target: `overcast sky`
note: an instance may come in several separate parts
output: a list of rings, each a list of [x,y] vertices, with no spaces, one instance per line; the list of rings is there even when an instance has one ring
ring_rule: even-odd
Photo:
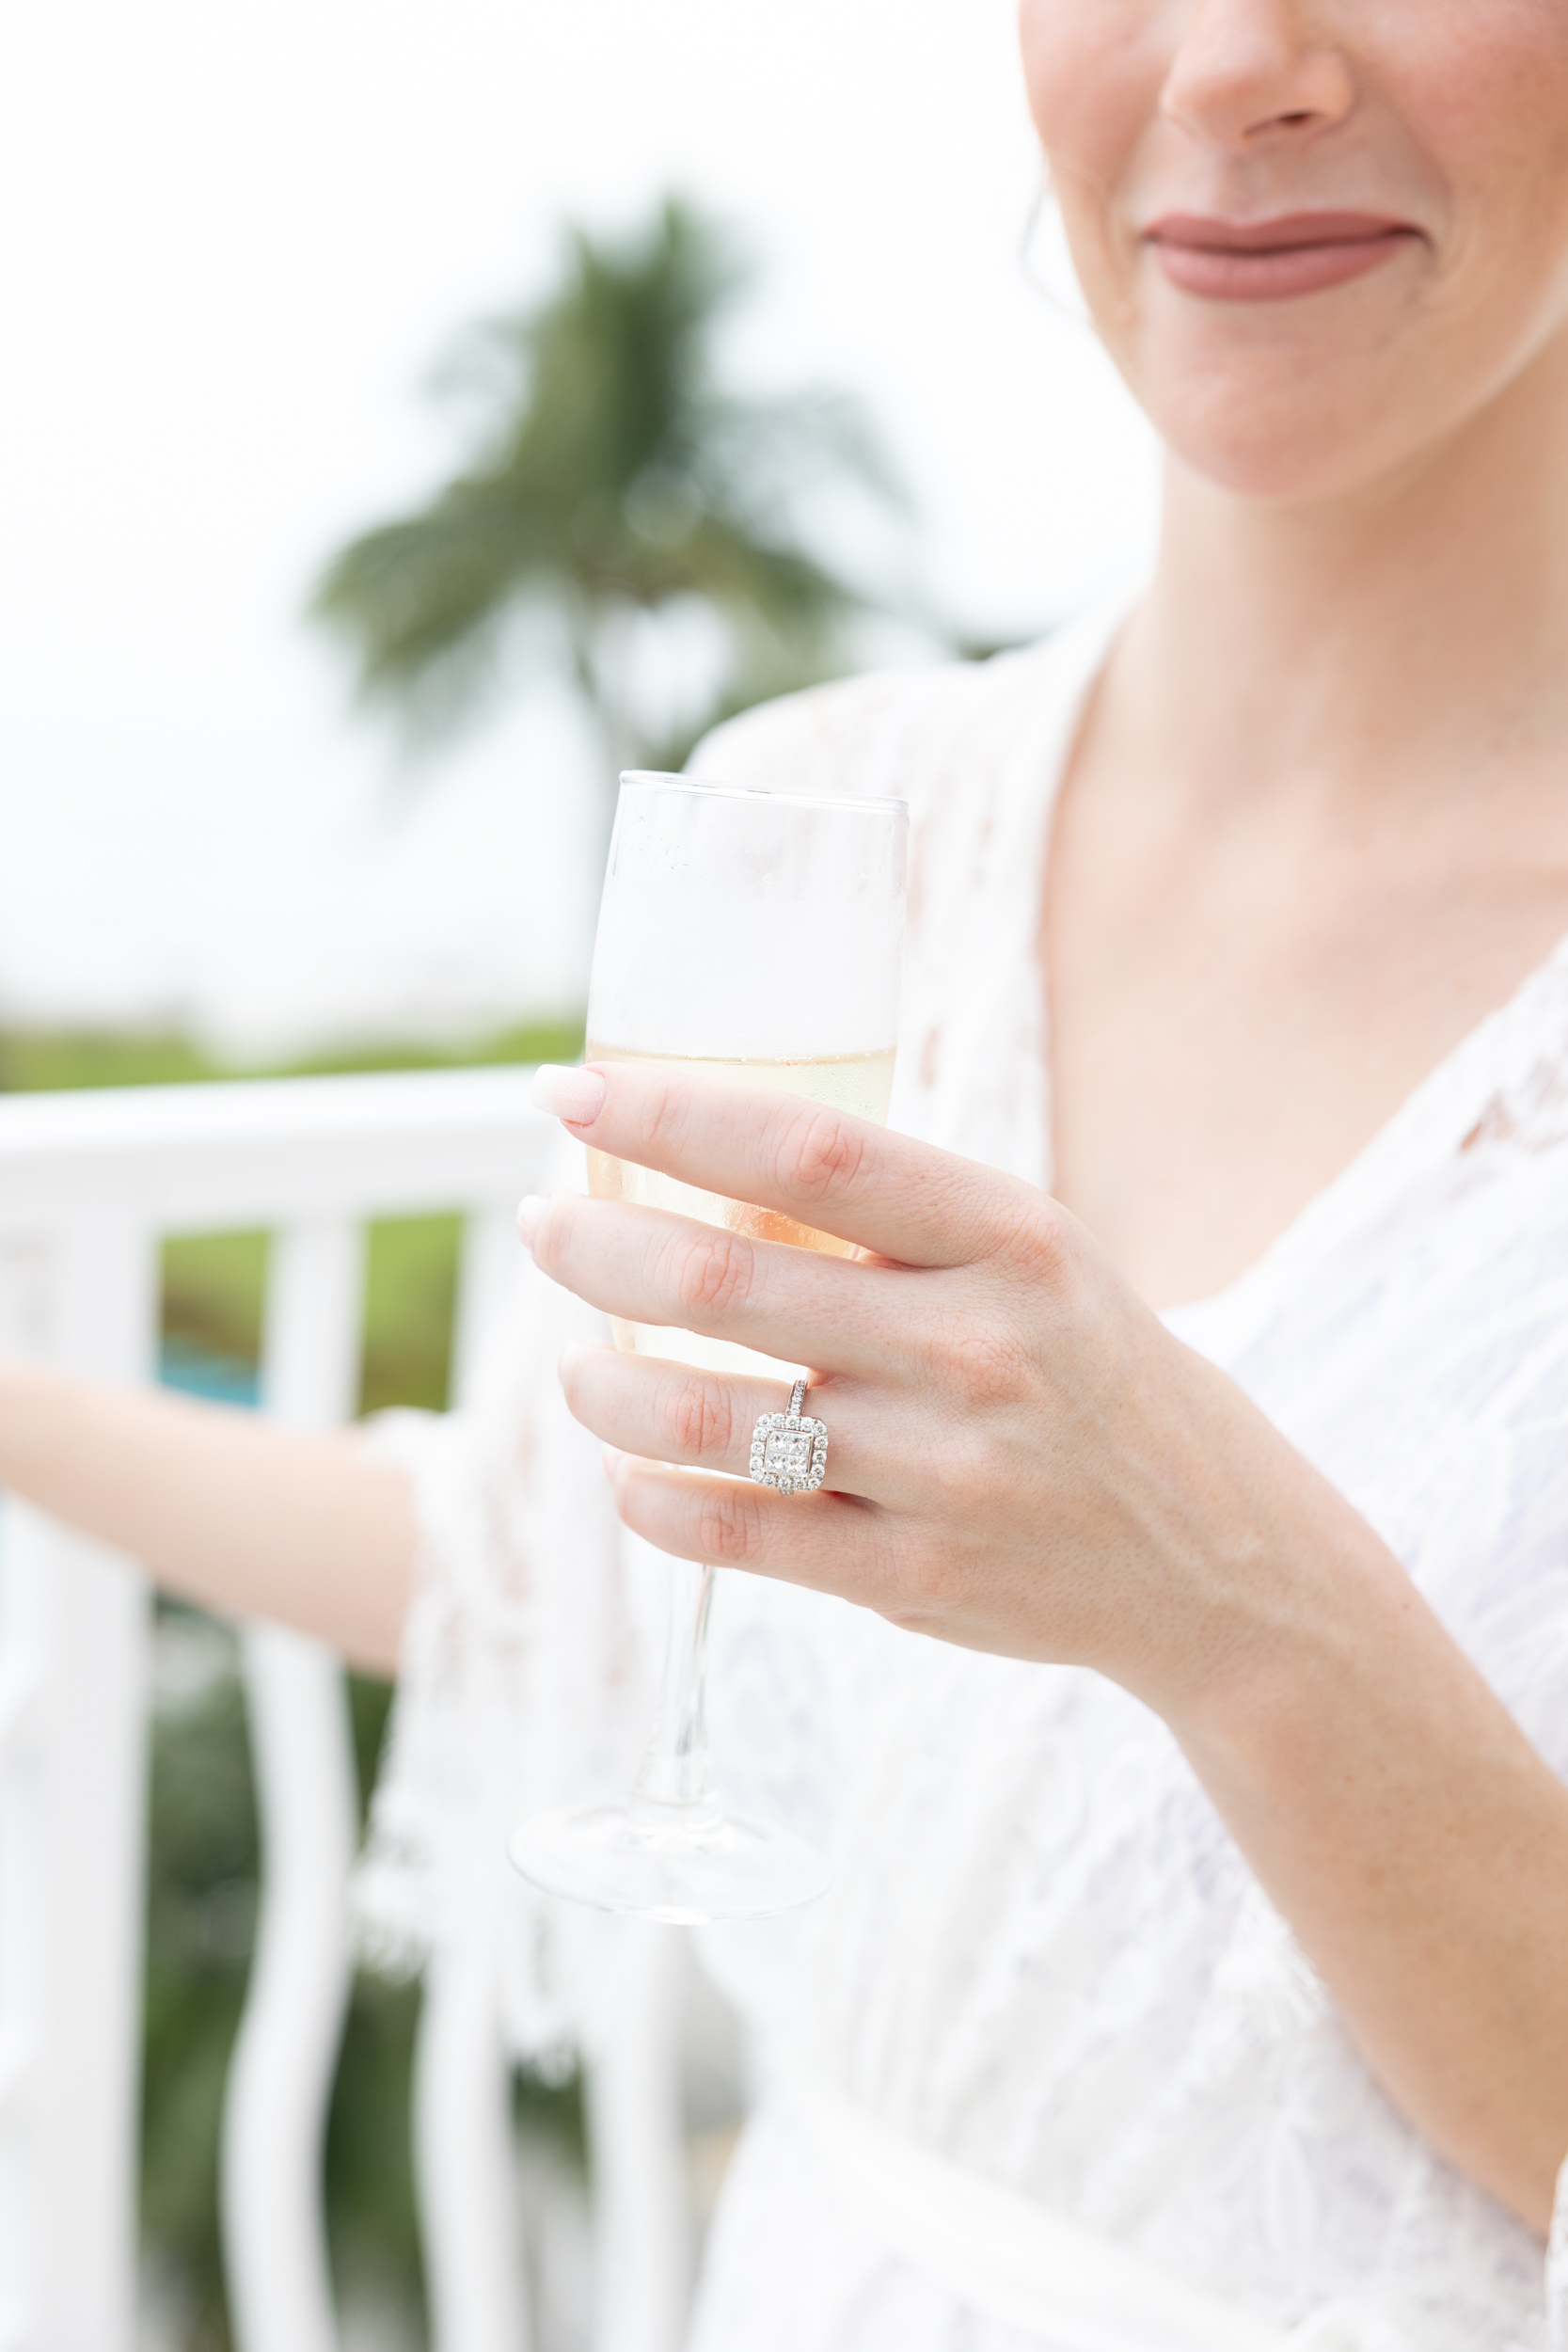
[[[0,76],[0,235],[5,241],[0,465],[0,1018],[179,1017],[246,1047],[420,1021],[460,1026],[578,997],[594,881],[585,865],[585,752],[562,709],[527,707],[445,762],[410,815],[388,740],[349,711],[341,667],[299,620],[310,579],[336,542],[427,488],[453,446],[421,386],[452,330],[539,290],[565,215],[618,226],[674,184],[738,224],[766,265],[759,297],[732,338],[732,366],[758,389],[827,381],[861,393],[917,497],[925,594],[974,634],[1027,634],[1146,560],[1155,469],[1148,436],[1084,326],[1049,238],[1031,273],[1020,253],[1039,176],[1013,60],[1011,0],[54,0],[8,14]]]

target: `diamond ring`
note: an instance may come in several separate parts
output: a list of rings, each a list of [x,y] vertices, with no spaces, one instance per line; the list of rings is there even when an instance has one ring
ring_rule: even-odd
[[[800,1378],[794,1383],[787,1412],[760,1415],[754,1426],[751,1449],[750,1474],[752,1481],[788,1495],[795,1492],[815,1492],[824,1481],[829,1438],[824,1422],[804,1416],[802,1409],[808,1382]]]

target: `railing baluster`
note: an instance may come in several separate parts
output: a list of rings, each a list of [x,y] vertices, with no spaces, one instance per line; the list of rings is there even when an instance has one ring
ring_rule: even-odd
[[[689,2296],[691,2229],[680,2100],[679,1983],[687,1959],[685,1932],[666,1927],[641,1928],[626,1924],[620,1940],[617,2025],[587,2066],[587,2085],[596,2248],[595,2352],[673,2352],[684,2337]],[[441,2099],[417,2093],[430,2148],[424,2170],[455,2164],[470,2178],[484,2108],[481,2083],[470,2084],[468,2114],[446,2070],[498,2063],[499,2039],[471,2018],[466,2030],[446,2012],[463,2000],[494,2000],[494,1989],[450,1962],[427,1976],[421,2082],[441,2083]],[[518,1248],[511,1213],[471,1218],[466,1239],[454,1351],[454,1393],[461,1402],[484,1340],[487,1318],[505,1295]],[[436,2196],[427,2203],[427,2242],[434,2254],[450,2235],[448,2257],[426,2262],[434,2283],[450,2275],[454,2294],[486,2269],[499,2279],[505,2253],[500,2243],[480,2244],[477,2206],[459,2226],[448,2201]],[[433,2290],[436,2352],[500,2352],[513,2341],[501,2328],[496,2298],[497,2332],[471,2338],[462,2330],[468,2306],[454,2299],[443,2326],[440,2295]]]
[[[337,2334],[327,2262],[321,2176],[322,2139],[349,1982],[344,1892],[357,1837],[357,1799],[352,1740],[341,1669],[325,1647],[279,1628],[256,1624],[244,1632],[244,1652],[262,1855],[262,1893],[252,1974],[226,2098],[222,2160],[224,2241],[232,2321],[241,2352],[335,2352]],[[262,1404],[279,1420],[298,1427],[330,1427],[349,1418],[357,1395],[363,1233],[346,1219],[330,1218],[286,1227],[274,1240],[262,1365]]]
[[[0,2326],[21,2352],[130,2352],[135,2316],[137,2110],[146,1804],[147,1588],[128,1562],[9,1502],[0,1583],[0,1642],[9,1695],[8,1753],[0,1756]],[[139,1224],[109,1213],[63,1224],[51,1237],[35,1343],[60,1366],[116,1379],[146,1379],[150,1370],[156,1302],[152,1243]]]
[[[466,1220],[460,1262],[451,1358],[451,1399],[459,1406],[469,1397],[482,1355],[498,1317],[503,1312],[517,1271],[521,1249],[513,1205],[475,1212]],[[531,1178],[531,1167],[520,1164],[517,1180],[519,1198]],[[531,1164],[540,1157],[537,1148],[527,1155]]]
[[[416,2057],[414,2108],[416,2178],[432,2342],[436,2352],[525,2352],[529,2335],[522,2244],[508,2098],[509,2071],[491,1963],[483,1954],[438,1953],[425,1971]],[[491,1321],[503,1305],[519,1249],[514,1216],[508,1209],[474,1213],[465,1225],[451,1353],[453,1402],[467,1396]]]
[[[436,2352],[526,2352],[529,2337],[519,2210],[508,2094],[509,2077],[489,1958],[483,1952],[453,1951],[437,1954],[426,1968],[414,2084],[416,2168],[432,2343]]]
[[[691,2219],[681,2119],[678,2027],[681,1976],[688,1960],[686,1931],[627,1919],[619,1924],[614,2014],[603,2045],[591,2058],[587,2078],[595,2242],[596,2311],[594,2352],[674,2352],[684,2338],[689,2283]]]

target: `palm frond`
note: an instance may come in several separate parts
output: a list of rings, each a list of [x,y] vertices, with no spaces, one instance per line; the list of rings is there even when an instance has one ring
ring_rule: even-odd
[[[453,476],[422,508],[362,532],[328,564],[313,596],[313,612],[353,649],[359,690],[425,738],[468,723],[493,701],[518,615],[543,606],[559,611],[578,677],[592,696],[606,670],[594,641],[627,607],[649,612],[695,596],[721,617],[736,647],[751,640],[777,647],[783,672],[822,671],[838,633],[864,598],[799,535],[801,501],[823,486],[851,486],[891,505],[898,489],[863,414],[844,397],[815,392],[776,400],[740,399],[716,380],[717,328],[752,275],[731,236],[672,196],[636,235],[617,244],[568,230],[558,285],[542,304],[472,330],[455,349],[441,381],[469,407],[468,450]]]

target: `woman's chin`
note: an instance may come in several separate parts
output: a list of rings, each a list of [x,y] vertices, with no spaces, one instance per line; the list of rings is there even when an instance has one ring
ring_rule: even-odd
[[[1190,470],[1242,498],[1287,501],[1330,499],[1363,486],[1412,455],[1433,430],[1433,385],[1420,383],[1409,342],[1387,319],[1354,321],[1355,331],[1334,332],[1337,323],[1326,310],[1313,312],[1313,331],[1307,332],[1307,305],[1281,305],[1233,314],[1147,318],[1131,361],[1133,390],[1166,444]]]
[[[1356,395],[1307,384],[1267,390],[1254,381],[1231,385],[1211,381],[1196,399],[1170,401],[1153,407],[1154,419],[1168,451],[1183,469],[1234,497],[1263,502],[1311,503],[1351,495],[1401,467],[1427,437],[1419,420],[1402,421],[1397,406],[1366,387]]]
[[[1274,438],[1259,445],[1244,436],[1204,435],[1166,436],[1167,452],[1185,471],[1230,497],[1261,504],[1302,505],[1326,502],[1351,494],[1377,477],[1383,468],[1370,461],[1360,467],[1348,466],[1343,447],[1305,446]]]

